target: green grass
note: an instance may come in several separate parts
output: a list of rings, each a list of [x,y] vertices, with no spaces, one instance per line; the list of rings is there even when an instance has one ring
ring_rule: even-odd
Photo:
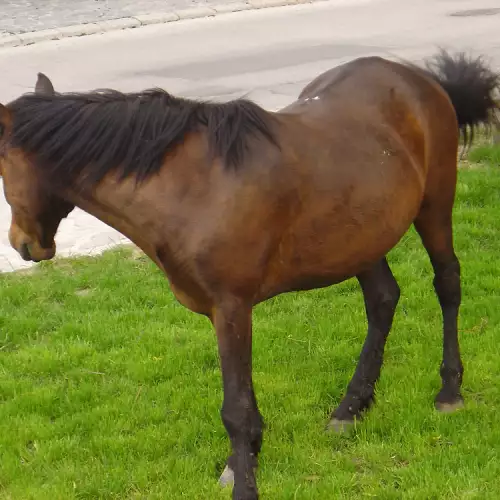
[[[470,152],[469,156],[469,160],[472,162],[490,164],[496,165],[500,167],[500,144],[495,147],[485,144],[475,148]]]
[[[215,338],[208,321],[176,304],[160,272],[147,260],[121,248],[97,258],[58,260],[38,265],[35,272],[0,275],[0,499],[30,500],[87,499],[229,499],[229,490],[219,490],[216,480],[230,447],[219,416],[222,394]],[[464,393],[467,408],[450,416],[436,413],[432,401],[439,388],[438,370],[441,356],[441,315],[433,290],[430,264],[413,229],[390,255],[391,265],[402,289],[402,297],[388,344],[375,407],[349,436],[329,435],[323,432],[330,411],[340,401],[353,370],[365,335],[365,319],[361,295],[354,280],[328,289],[282,296],[255,308],[254,373],[257,397],[267,424],[258,477],[262,499],[354,499],[358,498],[405,499],[498,499],[500,490],[500,241],[500,167],[496,166],[460,171],[455,218],[456,248],[462,264],[463,298],[460,321],[460,338],[465,368]]]

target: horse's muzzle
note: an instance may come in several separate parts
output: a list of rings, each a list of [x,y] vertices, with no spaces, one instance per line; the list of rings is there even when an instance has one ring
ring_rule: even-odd
[[[17,249],[18,252],[22,259],[26,261],[31,261],[35,263],[46,260],[49,260],[53,258],[55,254],[55,246],[48,248],[43,248],[36,244],[22,243]]]

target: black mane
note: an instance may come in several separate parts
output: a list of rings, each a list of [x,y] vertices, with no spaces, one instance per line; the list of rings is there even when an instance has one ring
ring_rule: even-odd
[[[122,180],[133,175],[139,182],[158,172],[167,153],[174,151],[188,133],[205,129],[212,155],[220,157],[227,167],[237,168],[241,164],[247,151],[249,135],[260,135],[277,146],[277,141],[273,131],[271,115],[254,103],[243,99],[224,103],[201,102],[175,97],[160,89],[153,89],[138,93],[122,93],[108,89],[89,93],[70,93],[50,95],[25,94],[8,105],[13,118],[10,140],[11,146],[20,148],[26,153],[32,155],[34,160],[54,182],[70,183],[79,177],[90,183],[98,182],[112,170],[116,170]]]

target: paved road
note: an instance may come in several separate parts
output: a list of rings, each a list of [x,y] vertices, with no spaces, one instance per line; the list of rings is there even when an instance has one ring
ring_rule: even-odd
[[[18,34],[33,31],[58,28],[76,24],[88,23],[161,12],[165,12],[203,6],[209,6],[215,4],[229,4],[238,2],[241,0],[30,0],[0,0],[1,15],[0,20],[0,34],[6,33]]]
[[[196,20],[37,44],[31,46],[0,50],[0,101],[5,102],[32,88],[37,70],[45,72],[52,78],[58,90],[64,91],[108,87],[129,91],[158,86],[180,95],[225,100],[245,95],[269,109],[276,109],[292,101],[304,85],[322,71],[358,56],[373,54],[419,60],[441,46],[484,53],[500,68],[500,12],[467,12],[468,10],[498,8],[498,0],[349,0],[349,4],[323,3],[240,13],[209,19]],[[96,252],[123,239],[115,231],[77,209],[62,225],[56,239],[60,255]],[[8,245],[7,234],[10,212],[4,200],[0,197],[0,271],[8,271],[26,265]]]

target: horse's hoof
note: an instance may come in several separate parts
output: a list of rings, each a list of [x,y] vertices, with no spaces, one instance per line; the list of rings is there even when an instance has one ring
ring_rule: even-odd
[[[334,418],[332,418],[327,426],[327,431],[332,431],[335,433],[340,434],[347,433],[354,425],[354,421],[350,420],[341,420]]]
[[[465,407],[464,402],[462,399],[458,399],[458,400],[452,403],[442,402],[436,401],[435,406],[438,411],[444,413],[451,413],[461,409]]]
[[[227,465],[226,466],[220,477],[219,482],[220,487],[225,487],[234,485],[234,473],[232,469]]]

